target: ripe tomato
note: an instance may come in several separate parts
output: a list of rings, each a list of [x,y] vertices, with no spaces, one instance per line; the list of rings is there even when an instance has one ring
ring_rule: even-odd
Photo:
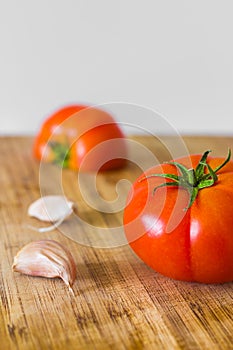
[[[57,111],[44,121],[34,141],[33,154],[35,158],[42,161],[55,163],[61,166],[77,170],[86,171],[107,170],[121,167],[125,165],[126,161],[127,150],[125,137],[119,126],[111,115],[101,109],[79,105],[69,105]]]
[[[203,156],[195,155],[153,167],[140,176],[133,185],[128,197],[127,203],[124,213],[124,224],[126,237],[134,252],[147,264],[159,273],[178,280],[193,281],[205,283],[221,283],[233,280],[233,163],[230,159],[230,150],[227,159],[223,162],[223,158],[209,157],[207,151]]]

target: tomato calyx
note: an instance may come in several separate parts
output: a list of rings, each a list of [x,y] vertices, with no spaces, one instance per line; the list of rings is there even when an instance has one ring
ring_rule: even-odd
[[[67,168],[69,164],[70,156],[70,151],[69,153],[70,147],[70,145],[68,144],[63,144],[59,142],[55,141],[49,141],[48,144],[52,151],[54,155],[54,158],[53,163],[61,167],[62,168]]]
[[[169,182],[165,182],[159,185],[154,188],[153,193],[155,193],[158,188],[175,186],[185,188],[189,193],[190,197],[188,206],[186,210],[191,207],[195,200],[198,194],[199,190],[209,187],[213,186],[218,179],[217,172],[226,165],[229,161],[231,157],[231,151],[229,148],[227,158],[219,166],[214,169],[207,163],[207,157],[211,151],[207,150],[202,156],[198,164],[195,169],[189,169],[183,165],[179,163],[174,161],[166,162],[166,164],[174,165],[180,173],[180,175],[170,174],[166,173],[156,174],[152,174],[144,177],[139,180],[139,182],[149,178],[155,177],[159,177],[164,178],[170,180]]]

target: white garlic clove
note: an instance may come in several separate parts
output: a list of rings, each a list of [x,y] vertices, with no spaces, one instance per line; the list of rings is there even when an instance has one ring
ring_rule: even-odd
[[[74,203],[68,200],[65,196],[59,195],[49,195],[40,198],[35,201],[29,206],[28,211],[28,215],[32,217],[34,217],[42,221],[51,222],[53,222],[60,221],[62,218],[67,217],[73,212],[73,209]]]
[[[29,227],[30,229],[35,231],[41,233],[49,232],[55,229],[62,224],[63,221],[67,218],[67,214],[65,214],[62,218],[51,225],[46,227],[38,227],[40,228],[31,225],[27,225],[28,229]]]
[[[38,232],[42,233],[51,231],[55,229],[68,217],[73,213],[74,203],[68,200],[65,196],[57,195],[48,195],[50,196],[45,196],[38,199],[29,206],[28,211],[28,215],[36,218],[42,221],[49,222],[53,222],[53,224],[47,227],[42,227],[38,228],[31,225],[26,225],[31,229]]]
[[[68,249],[59,243],[53,240],[41,240],[39,241],[34,241],[24,246],[17,254],[14,258],[12,267],[13,271],[16,271],[27,275],[45,277],[49,278],[53,278],[60,277],[69,288],[69,289],[73,294],[72,286],[76,277],[76,265],[72,256]]]

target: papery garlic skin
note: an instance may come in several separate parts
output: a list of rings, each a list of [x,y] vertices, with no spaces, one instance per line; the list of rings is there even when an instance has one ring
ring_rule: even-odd
[[[42,240],[38,241],[34,241],[24,246],[17,254],[14,258],[12,267],[13,271],[16,271],[25,274],[33,276],[38,276],[42,277],[53,278],[60,277],[69,288],[72,292],[72,286],[76,277],[76,265],[72,255],[67,248],[62,245],[58,242],[53,240]]]
[[[49,222],[55,222],[62,219],[64,220],[67,217],[72,214],[73,210],[74,203],[68,200],[65,196],[59,195],[49,195],[40,198],[35,201],[31,203],[28,209],[28,215],[32,217],[34,217],[42,221]]]

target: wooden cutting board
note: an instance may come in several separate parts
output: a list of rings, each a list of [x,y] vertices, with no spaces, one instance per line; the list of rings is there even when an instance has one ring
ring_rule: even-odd
[[[122,226],[122,217],[123,205],[130,182],[136,178],[143,168],[150,166],[152,162],[169,160],[171,155],[184,150],[171,138],[164,138],[160,141],[151,137],[132,137],[131,161],[126,169],[99,175],[95,178],[90,174],[79,178],[78,174],[68,170],[63,171],[52,166],[41,166],[31,157],[32,137],[0,137],[0,181],[1,185],[0,198],[0,295],[1,299],[0,320],[0,349],[126,349],[233,349],[233,284],[211,285],[174,281],[160,275],[146,266],[143,262],[138,259],[125,242]],[[43,238],[54,239],[67,246],[74,256],[77,266],[77,278],[74,285],[74,297],[70,294],[65,285],[60,279],[50,279],[26,276],[12,271],[11,267],[14,256],[20,248],[28,242]],[[30,203],[44,194],[64,194],[77,204],[76,212],[56,230],[46,233],[37,233],[28,228],[29,224],[38,227],[43,224],[27,216],[27,209]],[[212,149],[214,155],[226,156],[228,147],[233,147],[233,138],[211,137],[184,137],[185,145],[190,152],[197,153]]]

